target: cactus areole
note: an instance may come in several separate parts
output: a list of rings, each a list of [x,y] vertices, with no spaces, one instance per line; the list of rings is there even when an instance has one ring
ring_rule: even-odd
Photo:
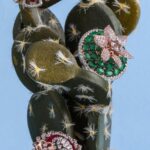
[[[15,40],[12,50],[12,57],[14,66],[17,74],[19,78],[26,87],[33,92],[36,92],[40,90],[29,77],[27,73],[26,72],[26,67],[25,63],[27,60],[25,56],[27,52],[29,47],[34,43],[37,41],[52,39],[57,40],[58,38],[49,28],[41,27],[39,33],[39,28],[35,29],[36,28],[31,28],[31,31],[26,28],[21,32],[18,34]],[[60,42],[62,45],[63,41],[62,43],[60,39]]]

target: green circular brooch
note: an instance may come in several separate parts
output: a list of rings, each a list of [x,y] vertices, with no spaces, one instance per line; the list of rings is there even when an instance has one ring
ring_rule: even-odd
[[[125,50],[124,45],[127,40],[127,36],[116,36],[114,31],[113,30],[110,26],[107,26],[104,30],[100,29],[94,29],[89,31],[83,35],[80,41],[78,51],[80,60],[83,65],[84,68],[93,72],[94,72],[102,77],[107,80],[114,80],[118,78],[125,72],[127,65],[128,59],[130,59],[133,57]]]

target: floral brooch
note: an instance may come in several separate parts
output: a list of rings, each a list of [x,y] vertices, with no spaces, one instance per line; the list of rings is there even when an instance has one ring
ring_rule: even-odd
[[[34,149],[32,150],[81,150],[81,146],[79,145],[78,144],[76,140],[71,138],[72,137],[68,136],[61,132],[56,132],[52,131],[47,133],[43,133],[40,138],[39,136],[38,138],[37,136],[36,141],[33,145],[34,145]]]
[[[111,27],[108,25],[104,30],[100,29],[94,29],[89,31],[83,35],[80,41],[78,50],[79,54],[79,58],[81,62],[85,68],[86,69],[91,71],[94,72],[102,77],[107,80],[112,81],[118,78],[125,72],[127,65],[127,61],[132,58],[131,54],[126,50],[125,50],[124,46],[127,40],[127,36],[117,36]]]

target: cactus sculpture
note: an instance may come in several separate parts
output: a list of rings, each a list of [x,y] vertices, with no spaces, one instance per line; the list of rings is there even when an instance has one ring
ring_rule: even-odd
[[[62,28],[58,20],[53,13],[49,10],[47,8],[61,0],[18,0],[16,1],[19,5],[20,11],[16,19],[13,32],[14,43],[12,49],[12,58],[15,69],[18,76],[21,81],[28,89],[34,93],[29,102],[27,113],[28,126],[33,143],[33,149],[38,150],[110,150],[110,146],[112,115],[112,89],[111,85],[113,81],[121,76],[126,70],[128,59],[132,58],[131,54],[125,49],[125,43],[127,39],[127,36],[122,35],[122,25],[125,26],[115,13],[112,7],[112,0],[108,1],[107,6],[104,0],[83,0],[72,9],[67,18],[65,28],[65,36]]]

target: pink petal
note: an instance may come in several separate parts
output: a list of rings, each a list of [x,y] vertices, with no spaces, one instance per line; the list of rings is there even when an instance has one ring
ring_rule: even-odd
[[[120,53],[119,54],[129,59],[132,59],[134,57],[126,50],[122,50],[118,52]]]
[[[108,41],[107,37],[98,35],[95,35],[94,38],[95,43],[102,48],[106,47],[108,43]]]
[[[112,57],[115,62],[118,66],[120,68],[122,66],[122,62],[118,56],[117,55],[113,55]]]
[[[108,49],[104,48],[102,51],[101,56],[102,60],[105,62],[109,60],[110,58],[110,53]]]
[[[127,36],[118,36],[118,39],[117,39],[120,45],[124,46],[126,44],[127,40]]]
[[[104,34],[105,36],[110,38],[112,40],[116,40],[116,38],[117,38],[115,33],[113,29],[112,29],[110,25],[108,25],[104,30]]]
[[[110,42],[111,49],[113,49],[113,50],[118,52],[119,50],[120,52],[120,45],[118,43],[111,41],[113,42]]]

